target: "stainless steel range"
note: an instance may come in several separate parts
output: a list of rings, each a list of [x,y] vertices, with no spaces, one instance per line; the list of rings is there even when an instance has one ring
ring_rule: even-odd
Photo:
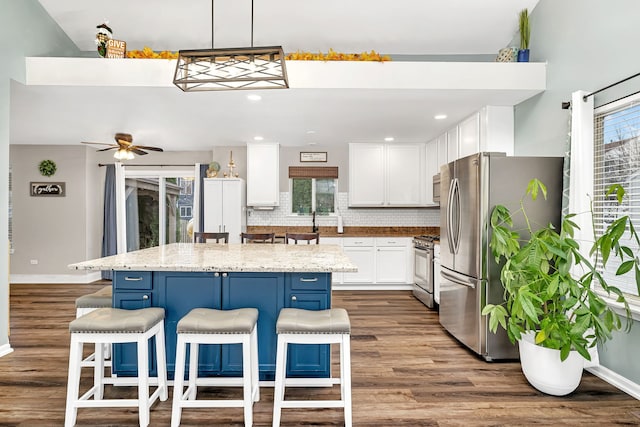
[[[439,236],[431,235],[421,235],[413,238],[414,250],[414,274],[413,295],[422,302],[429,308],[434,308],[434,277],[433,268],[434,242],[439,240]]]

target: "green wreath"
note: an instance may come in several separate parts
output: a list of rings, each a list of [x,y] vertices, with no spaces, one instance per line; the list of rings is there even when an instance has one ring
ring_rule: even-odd
[[[57,167],[55,163],[51,160],[44,160],[39,164],[38,168],[42,176],[49,177],[55,174]]]

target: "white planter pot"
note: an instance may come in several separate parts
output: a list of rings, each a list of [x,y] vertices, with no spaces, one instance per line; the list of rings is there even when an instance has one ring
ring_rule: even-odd
[[[568,358],[562,362],[560,358],[560,351],[539,346],[535,344],[535,333],[531,332],[523,335],[519,343],[519,348],[522,371],[530,384],[538,390],[544,393],[557,396],[564,396],[574,391],[581,381],[585,359],[575,351],[571,351]]]

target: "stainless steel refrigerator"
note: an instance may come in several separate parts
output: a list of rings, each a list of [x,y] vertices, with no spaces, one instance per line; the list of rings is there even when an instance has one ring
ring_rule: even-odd
[[[526,202],[527,210],[531,215],[532,224],[547,224],[551,222],[559,226],[561,210],[562,178],[562,158],[548,157],[508,157],[502,153],[479,153],[455,161],[441,167],[440,229],[441,266],[439,319],[442,326],[462,343],[487,360],[518,358],[517,346],[510,343],[505,332],[499,327],[497,335],[488,331],[488,318],[481,315],[482,308],[488,303],[498,304],[504,301],[503,287],[500,282],[500,266],[496,264],[489,245],[491,236],[490,215],[494,206],[502,203],[513,212],[519,208],[519,201],[525,193],[528,182],[533,178],[539,178],[548,188],[548,197],[545,202],[541,197],[534,203]],[[522,218],[516,217],[515,229],[521,230],[525,227]]]

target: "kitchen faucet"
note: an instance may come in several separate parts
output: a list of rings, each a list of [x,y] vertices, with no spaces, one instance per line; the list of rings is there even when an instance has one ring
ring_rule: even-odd
[[[318,231],[318,227],[316,225],[316,213],[314,210],[312,213],[312,232],[315,233]]]

